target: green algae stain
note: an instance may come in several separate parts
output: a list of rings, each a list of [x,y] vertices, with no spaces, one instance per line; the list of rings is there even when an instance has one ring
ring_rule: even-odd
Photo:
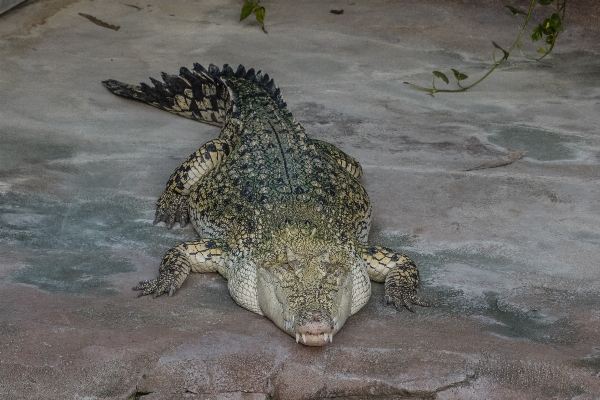
[[[108,295],[114,293],[114,288],[108,279],[111,275],[134,271],[135,267],[124,254],[135,254],[144,253],[152,257],[160,258],[169,247],[190,235],[190,229],[170,231],[152,226],[153,202],[120,195],[102,195],[101,191],[86,192],[84,199],[80,195],[66,202],[43,196],[10,192],[0,196],[0,244],[10,245],[21,257],[25,265],[12,275],[12,281],[36,286],[42,290],[80,295]]]
[[[463,265],[478,271],[517,273],[528,269],[527,265],[515,262],[498,254],[486,254],[484,248],[478,251],[456,250],[443,250],[425,253],[417,250],[417,239],[412,236],[376,230],[372,234],[373,244],[382,245],[407,254],[415,261],[419,269],[422,281],[420,296],[431,304],[431,312],[446,315],[468,316],[480,321],[483,332],[510,340],[528,340],[538,343],[557,345],[571,345],[582,340],[581,332],[569,317],[549,318],[536,310],[528,310],[517,308],[503,302],[503,294],[485,290],[481,295],[465,295],[460,288],[442,284],[432,284],[428,277],[436,275],[438,271]],[[566,309],[572,305],[592,307],[591,298],[596,299],[595,294],[585,293],[572,294],[567,292],[546,291],[540,294],[539,303],[563,301]]]
[[[81,252],[70,253],[60,252],[55,254],[42,252],[28,259],[30,264],[13,275],[13,281],[36,286],[43,290],[51,292],[60,292],[74,294],[113,294],[114,290],[111,284],[105,278],[113,273],[130,272],[135,270],[129,261],[121,259],[111,259],[109,252],[96,249],[85,253]]]
[[[569,136],[543,129],[525,126],[515,125],[501,128],[487,137],[489,141],[510,151],[527,151],[526,157],[541,161],[573,160],[577,158],[577,151],[571,146],[581,140],[578,138]]]

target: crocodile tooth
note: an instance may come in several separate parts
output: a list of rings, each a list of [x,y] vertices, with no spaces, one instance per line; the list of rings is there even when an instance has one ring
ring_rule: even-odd
[[[329,337],[330,343],[332,343],[333,335],[333,333],[331,333]]]
[[[302,338],[304,343],[306,343],[306,335],[304,334],[302,334]]]
[[[324,339],[326,343],[328,340],[328,334],[326,333],[324,333]]]
[[[300,334],[296,333],[296,343],[298,343],[299,342]]]

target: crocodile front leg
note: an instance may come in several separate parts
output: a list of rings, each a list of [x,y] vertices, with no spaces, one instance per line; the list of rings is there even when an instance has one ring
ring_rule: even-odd
[[[146,295],[153,294],[155,298],[167,292],[170,297],[180,287],[190,272],[218,272],[227,279],[224,260],[226,255],[226,247],[220,240],[206,239],[201,239],[197,241],[184,242],[175,246],[166,252],[159,268],[159,275],[156,279],[142,281],[132,290],[140,290],[138,297]]]
[[[368,274],[371,280],[378,282],[385,282],[385,287],[384,306],[391,302],[400,312],[405,306],[409,311],[414,312],[412,305],[415,304],[421,306],[427,307],[428,303],[420,299],[416,296],[420,282],[419,272],[414,262],[407,256],[403,254],[394,252],[393,250],[380,246],[374,246],[372,247],[364,247],[361,252],[362,258],[366,262]]]
[[[206,173],[220,164],[231,151],[231,147],[228,141],[221,139],[215,139],[206,143],[184,161],[172,174],[168,182],[164,191],[157,202],[154,224],[164,221],[169,229],[179,220],[181,228],[185,225],[189,219],[188,212],[188,197],[192,187],[198,183]]]

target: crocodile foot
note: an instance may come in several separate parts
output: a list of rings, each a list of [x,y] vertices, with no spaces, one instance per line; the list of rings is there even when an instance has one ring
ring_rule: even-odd
[[[189,203],[188,196],[181,195],[169,190],[165,190],[157,201],[155,219],[153,223],[154,225],[159,222],[164,221],[170,230],[175,223],[175,222],[179,221],[180,227],[184,227],[189,219],[188,210]]]
[[[390,270],[385,279],[385,286],[384,307],[391,303],[395,306],[397,310],[402,311],[404,307],[411,312],[414,312],[413,305],[428,307],[428,303],[418,298],[417,294],[419,283],[419,274],[414,264],[410,263],[403,268],[394,268]]]
[[[172,248],[166,252],[159,269],[159,276],[154,279],[142,281],[138,285],[131,289],[140,291],[137,297],[153,294],[154,298],[166,293],[170,296],[180,287],[190,272],[191,267],[189,259],[186,255],[176,248]]]

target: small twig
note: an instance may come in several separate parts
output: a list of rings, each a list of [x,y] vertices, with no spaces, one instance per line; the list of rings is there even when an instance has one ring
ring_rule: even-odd
[[[142,10],[142,8],[136,5],[126,4],[124,4],[125,6],[137,9],[138,11],[141,10]]]
[[[461,171],[465,172],[479,170],[495,168],[504,166],[509,165],[521,159],[526,155],[527,151],[517,151],[515,152],[510,152],[507,156],[508,160],[492,163],[484,164],[476,167],[463,170]]]
[[[100,20],[95,17],[91,15],[82,13],[77,13],[81,16],[89,20],[93,23],[99,26],[117,31],[120,29],[120,26],[112,25]]]

